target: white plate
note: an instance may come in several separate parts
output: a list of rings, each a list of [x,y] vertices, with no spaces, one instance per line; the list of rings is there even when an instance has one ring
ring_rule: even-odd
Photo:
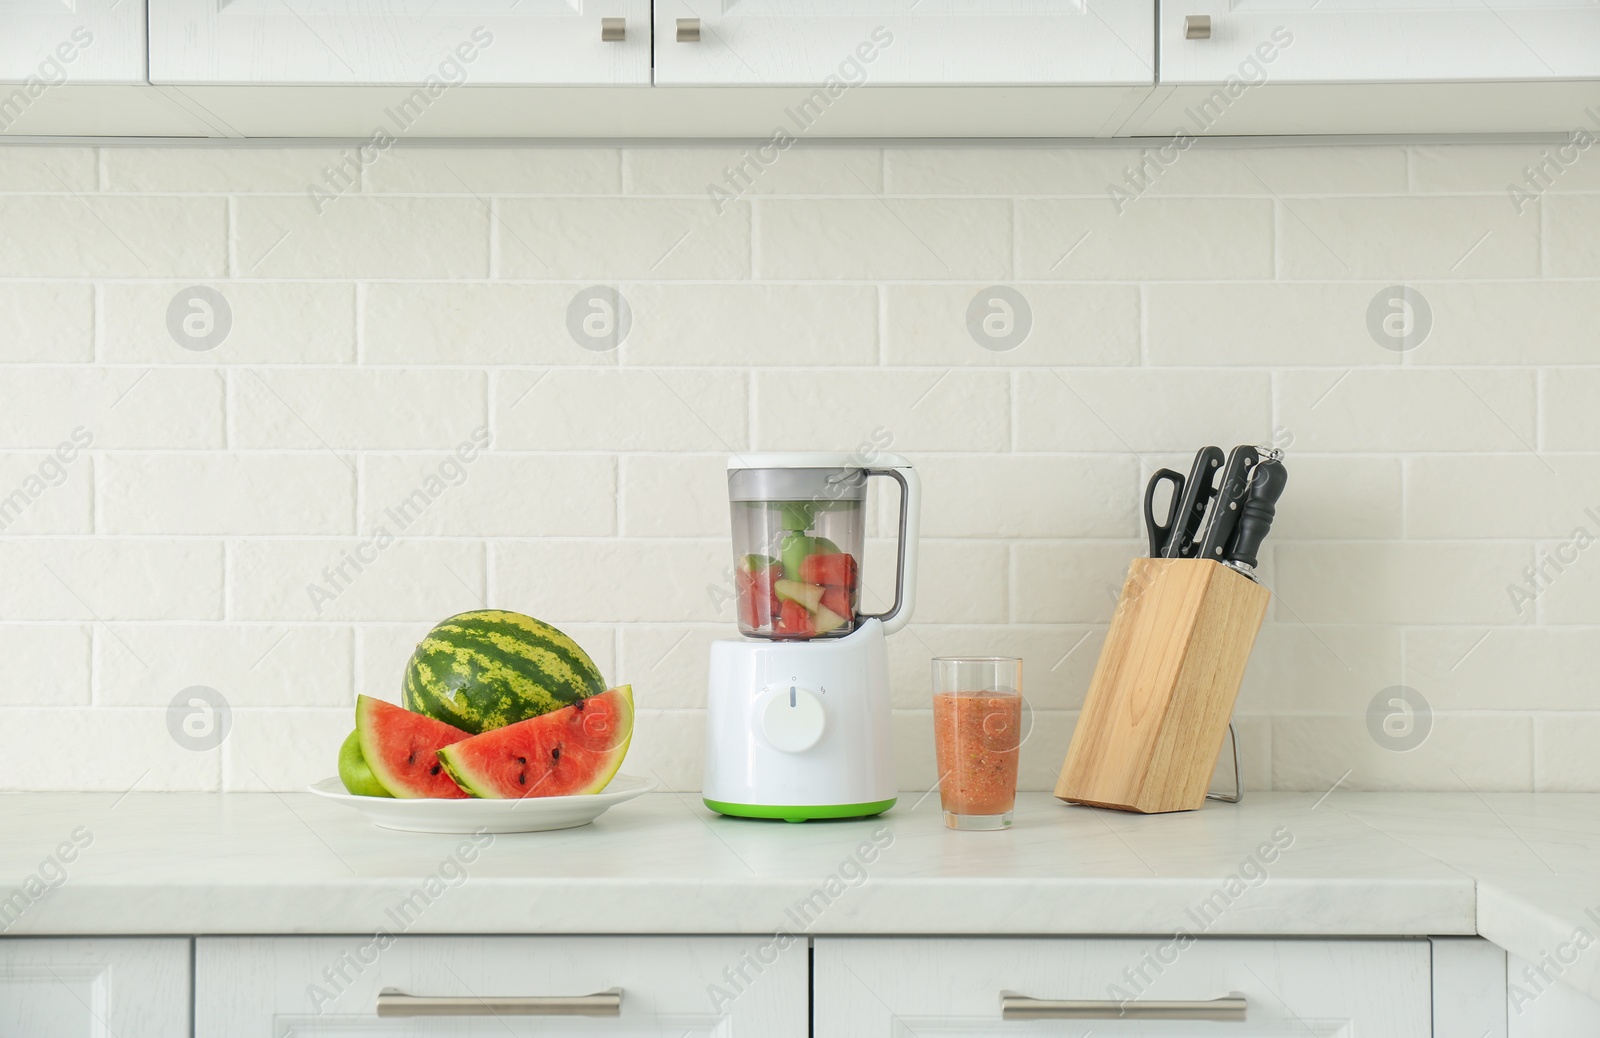
[[[376,826],[396,830],[449,834],[533,832],[577,827],[590,823],[609,808],[656,789],[657,781],[618,773],[602,792],[594,794],[509,800],[487,799],[399,799],[348,794],[338,777],[327,778],[308,787],[310,792],[356,809]]]

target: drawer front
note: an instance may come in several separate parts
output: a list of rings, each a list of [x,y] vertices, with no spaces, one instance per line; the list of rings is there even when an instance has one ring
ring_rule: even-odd
[[[1107,939],[929,939],[817,938],[814,953],[816,1038],[962,1035],[971,1038],[1025,1034],[1081,1037],[1088,1030],[1098,1038],[1158,1034],[1166,1038],[1218,1038],[1223,1034],[1262,1038],[1427,1038],[1431,1033],[1430,955],[1427,940],[1197,940],[1185,938]],[[1236,993],[1244,997],[1245,1023],[1222,1027],[1189,1003],[1206,1003]],[[1122,1019],[1066,1015],[1087,1010],[1091,1001],[1124,1005],[1130,1012]],[[1041,1014],[1028,1020],[1002,1018],[1002,992],[1012,993],[1013,1011]],[[1162,1020],[1134,1019],[1134,1010],[1150,1012],[1164,1002],[1173,1016]]]
[[[450,1038],[485,1035],[576,1035],[689,1038],[748,1036],[803,1038],[807,1032],[808,960],[803,940],[781,948],[761,938],[658,937],[396,937],[385,934],[332,937],[199,938],[195,964],[195,1038],[303,1038],[356,1035],[366,1038]],[[418,1000],[395,1005],[399,1012],[441,1011],[444,1015],[378,1016],[378,998],[386,988]],[[582,999],[616,990],[621,998]]]
[[[104,1038],[108,1035],[144,1038],[187,1038],[190,1034],[190,942],[183,938],[143,939],[136,938],[56,939],[10,938],[0,941],[0,1036],[11,1038]]]

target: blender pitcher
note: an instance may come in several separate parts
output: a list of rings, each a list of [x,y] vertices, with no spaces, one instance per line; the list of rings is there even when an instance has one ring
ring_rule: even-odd
[[[847,636],[872,616],[860,614],[860,564],[865,536],[865,506],[869,476],[886,476],[901,484],[901,517],[894,606],[875,618],[888,623],[910,598],[907,545],[915,535],[906,529],[915,494],[902,468],[850,464],[849,455],[752,455],[752,467],[730,468],[728,475],[739,631],[745,636],[778,640],[801,640]]]

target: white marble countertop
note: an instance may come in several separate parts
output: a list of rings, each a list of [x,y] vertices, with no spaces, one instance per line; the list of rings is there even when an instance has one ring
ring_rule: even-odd
[[[631,933],[1026,934],[1437,935],[1478,933],[1534,961],[1583,927],[1600,937],[1600,795],[1504,794],[1251,794],[1239,805],[1212,804],[1186,815],[1140,816],[1063,805],[1047,794],[1023,794],[1013,830],[995,833],[957,833],[942,828],[937,800],[910,794],[880,820],[795,825],[719,818],[690,794],[657,793],[615,808],[588,828],[537,834],[501,835],[463,861],[462,838],[381,831],[339,805],[301,794],[12,794],[0,796],[0,921],[6,935],[416,932],[421,933]],[[1599,944],[1564,971],[1563,979],[1600,998]],[[4,901],[13,883],[23,892],[23,911]]]

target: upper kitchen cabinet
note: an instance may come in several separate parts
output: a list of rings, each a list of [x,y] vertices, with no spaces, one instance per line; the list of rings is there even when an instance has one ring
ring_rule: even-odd
[[[1593,0],[1366,0],[1160,0],[1161,79],[1164,84],[1222,84],[1230,79],[1249,84],[1453,83],[1458,82],[1570,80],[1600,76],[1600,4]]]
[[[54,87],[64,84],[140,84],[146,82],[146,42],[144,5],[133,0],[0,0],[0,83],[25,83],[33,81]]]
[[[719,4],[692,3],[688,0],[655,0],[655,82],[660,85],[818,85],[833,80],[849,86],[1000,85],[1149,85],[1155,80],[1153,4],[1150,0],[823,0],[724,0]]]
[[[647,85],[650,81],[650,0],[480,0],[442,4],[419,0],[150,0],[150,78],[153,83],[181,85],[413,85],[426,84],[496,86],[545,85]]]

